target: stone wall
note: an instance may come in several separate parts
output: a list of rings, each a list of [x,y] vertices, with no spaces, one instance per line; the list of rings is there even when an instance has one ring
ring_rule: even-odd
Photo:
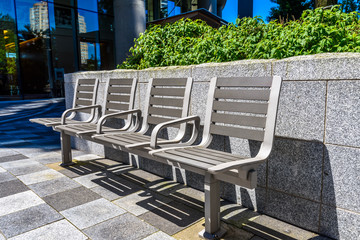
[[[357,239],[360,234],[360,77],[360,54],[325,54],[296,57],[280,60],[248,60],[225,63],[212,63],[193,66],[154,68],[139,71],[131,70],[120,70],[96,72],[82,72],[66,75],[65,82],[67,107],[71,107],[74,84],[77,78],[97,78],[101,81],[98,103],[101,104],[105,83],[109,78],[134,77],[139,78],[136,100],[136,107],[142,107],[147,82],[150,77],[193,77],[194,83],[192,94],[191,115],[198,115],[203,119],[209,80],[214,76],[265,76],[278,75],[283,77],[276,131],[276,138],[273,151],[267,162],[260,167],[258,175],[258,187],[254,190],[246,190],[230,184],[222,184],[222,196],[227,199],[301,227],[333,238],[344,239]],[[133,161],[126,160],[125,154],[91,143],[76,139],[74,143],[77,148],[116,159],[121,155],[123,159],[144,169],[166,177],[175,179],[196,188],[202,189],[203,177],[189,172],[181,172],[170,167],[145,159],[135,157]],[[257,143],[218,137],[214,146],[223,150],[242,154],[253,155],[258,147]]]

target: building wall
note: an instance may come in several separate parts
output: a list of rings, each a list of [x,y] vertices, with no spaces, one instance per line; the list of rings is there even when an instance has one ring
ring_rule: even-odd
[[[214,76],[266,76],[279,75],[283,77],[276,131],[275,145],[272,153],[267,162],[259,167],[258,174],[258,187],[254,190],[249,190],[228,184],[222,184],[222,196],[227,199],[306,229],[337,239],[356,239],[360,234],[360,180],[359,176],[360,164],[360,54],[338,53],[296,57],[282,60],[248,60],[225,63],[212,63],[193,66],[157,68],[146,69],[141,71],[121,70],[67,74],[66,79],[67,108],[70,106],[75,80],[79,78],[99,78],[101,82],[98,103],[101,104],[105,83],[110,78],[135,77],[139,79],[135,106],[142,108],[148,79],[152,77],[193,77],[194,81],[191,104],[191,115],[198,115],[203,119],[209,80]],[[140,157],[135,164],[146,170],[170,178],[177,175],[177,180],[199,189],[203,188],[203,177],[189,172],[182,175],[170,167]],[[217,137],[215,146],[234,153],[253,155],[259,145],[253,142]],[[75,139],[74,144],[77,148],[127,162],[126,154],[81,140]]]

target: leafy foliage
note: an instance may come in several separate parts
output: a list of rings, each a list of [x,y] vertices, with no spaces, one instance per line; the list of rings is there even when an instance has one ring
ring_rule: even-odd
[[[328,52],[360,52],[360,27],[359,14],[355,12],[344,14],[339,5],[327,10],[322,9],[308,10],[304,11],[300,19],[282,24],[275,20],[267,24],[259,17],[238,19],[236,25],[232,24],[213,29],[205,23],[199,20],[193,21],[185,19],[163,26],[156,25],[148,29],[135,40],[135,45],[130,50],[130,57],[119,68],[141,69],[158,66],[187,65],[211,62],[222,62],[246,59],[279,59],[293,56],[314,54]]]

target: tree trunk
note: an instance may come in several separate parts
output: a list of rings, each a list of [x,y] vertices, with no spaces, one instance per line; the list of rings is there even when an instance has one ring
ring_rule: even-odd
[[[338,0],[315,0],[315,6],[316,8],[321,7],[325,7],[330,5],[334,5],[338,4]]]

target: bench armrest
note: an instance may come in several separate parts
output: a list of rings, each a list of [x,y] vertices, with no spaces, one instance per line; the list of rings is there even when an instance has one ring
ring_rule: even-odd
[[[151,134],[151,138],[150,145],[151,148],[156,149],[157,145],[158,135],[161,130],[170,126],[182,123],[184,123],[192,121],[194,122],[194,125],[192,135],[189,141],[187,141],[191,143],[194,142],[196,139],[199,131],[200,123],[200,117],[198,116],[189,116],[183,118],[172,120],[158,124],[159,125],[156,125]]]
[[[64,125],[66,124],[66,117],[69,113],[74,112],[76,113],[77,111],[82,110],[97,108],[95,109],[101,109],[101,105],[90,105],[92,106],[88,106],[73,108],[69,109],[64,111],[61,117],[61,124]]]
[[[97,124],[97,128],[96,133],[98,134],[102,134],[102,127],[106,120],[110,118],[113,118],[125,115],[134,114],[136,114],[136,123],[134,127],[134,129],[137,129],[139,126],[139,120],[141,116],[141,110],[139,109],[132,109],[134,110],[123,111],[109,114],[102,116],[99,120]],[[129,124],[126,128],[120,129],[122,130],[127,130],[130,126],[132,124]],[[119,129],[118,129],[119,132],[121,130]]]
[[[257,165],[262,163],[262,162],[266,160],[266,159],[255,157],[253,158],[243,159],[225,163],[223,163],[219,165],[208,168],[208,171],[213,174],[217,174],[234,169],[236,169],[249,165],[257,164]]]

